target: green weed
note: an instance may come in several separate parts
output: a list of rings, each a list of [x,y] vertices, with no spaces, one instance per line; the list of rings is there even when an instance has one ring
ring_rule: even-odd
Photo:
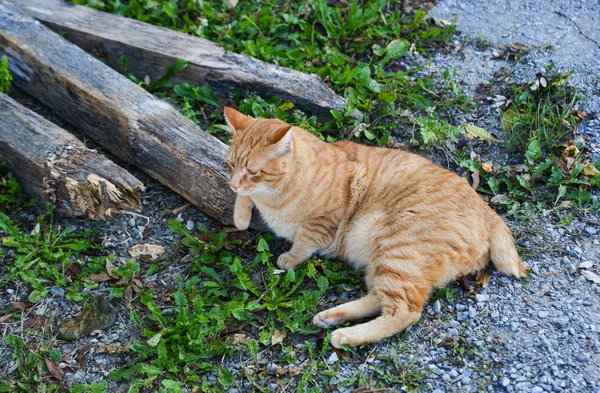
[[[551,64],[546,71],[546,75],[538,73],[535,80],[529,84],[515,85],[511,86],[512,101],[507,105],[501,116],[501,122],[506,134],[509,151],[515,151],[519,149],[524,149],[533,141],[538,142],[542,152],[551,152],[561,143],[565,142],[565,137],[573,133],[573,127],[580,123],[581,119],[574,114],[573,109],[577,98],[576,89],[568,84],[570,73],[563,74],[558,72],[552,73],[553,66]]]
[[[311,324],[312,315],[319,310],[315,307],[329,286],[330,280],[337,281],[342,279],[340,270],[323,261],[312,260],[296,271],[280,272],[271,261],[272,255],[267,241],[262,236],[257,242],[255,256],[247,262],[232,253],[241,243],[236,240],[230,241],[225,233],[212,234],[205,227],[199,227],[202,234],[199,238],[186,229],[184,224],[172,219],[169,224],[173,232],[181,235],[183,245],[188,248],[193,264],[190,275],[185,280],[178,278],[176,289],[165,302],[173,309],[172,317],[163,315],[162,308],[166,307],[153,290],[143,291],[141,301],[146,308],[142,314],[132,311],[131,316],[133,322],[144,329],[145,340],[136,342],[130,347],[139,356],[129,367],[112,373],[111,379],[132,380],[132,392],[159,385],[175,388],[185,385],[200,386],[207,391],[211,389],[228,389],[233,383],[233,374],[214,360],[242,354],[255,358],[258,352],[272,345],[273,336],[282,332],[313,333],[319,330]],[[284,340],[280,343],[283,354],[280,358],[281,362],[296,361],[295,351]],[[204,375],[210,372],[218,373],[217,384],[208,381]],[[319,361],[315,360],[311,367],[318,368]],[[347,282],[356,281],[348,277]]]
[[[12,213],[17,212],[26,207],[33,205],[35,201],[28,198],[24,195],[19,183],[13,175],[9,172],[4,176],[0,176],[0,212],[7,212]],[[0,169],[5,164],[0,162]]]
[[[291,111],[290,103],[260,100],[250,95],[249,107],[243,110],[246,114],[287,116],[290,122],[305,126],[318,135],[334,140],[345,134],[385,146],[391,132],[403,121],[399,113],[407,110],[428,117],[438,115],[451,107],[468,107],[472,104],[445,75],[446,81],[443,88],[437,88],[434,75],[414,78],[416,69],[408,71],[397,61],[410,50],[424,53],[451,38],[455,31],[454,25],[440,27],[427,19],[425,10],[419,10],[412,15],[402,14],[399,2],[383,0],[350,1],[347,6],[331,5],[325,0],[310,0],[294,3],[269,0],[259,4],[254,2],[241,2],[231,11],[224,2],[200,1],[193,3],[181,0],[160,3],[152,0],[119,1],[73,0],[77,4],[81,4],[203,37],[218,43],[226,49],[304,72],[317,74],[339,94],[348,99],[349,104],[344,113],[334,114],[335,119],[322,125],[317,125],[315,120],[297,111]],[[183,84],[174,87],[174,91],[160,92],[175,99],[187,116],[198,122],[207,122],[211,133],[224,133],[222,128],[209,126],[220,120],[219,106],[212,93],[207,88]],[[344,119],[356,109],[366,114],[363,127],[357,121]],[[136,78],[138,84],[149,86],[149,82]]]
[[[78,262],[74,257],[81,254],[98,251],[101,247],[90,242],[90,238],[93,233],[89,231],[77,233],[70,227],[63,229],[54,226],[52,206],[47,204],[48,213],[40,217],[30,234],[19,228],[5,213],[0,213],[0,230],[3,235],[0,251],[0,256],[4,257],[3,275],[0,281],[0,285],[4,285],[9,281],[21,279],[34,289],[29,296],[30,302],[36,302],[47,296],[49,291],[48,286],[68,287],[67,298],[71,300],[83,300],[79,290],[82,285],[93,289],[97,284],[87,280],[82,282],[76,279],[69,270],[70,265],[75,266]],[[89,258],[87,265],[82,271],[83,274],[101,270],[104,266],[104,258],[99,261]],[[75,270],[82,270],[78,265]]]
[[[0,58],[0,93],[8,94],[12,83],[13,79],[8,66],[8,59],[5,55]]]

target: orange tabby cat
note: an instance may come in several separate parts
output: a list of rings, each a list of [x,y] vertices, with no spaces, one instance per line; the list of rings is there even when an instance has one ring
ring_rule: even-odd
[[[273,119],[255,119],[225,107],[226,122],[234,133],[227,160],[231,175],[231,187],[237,194],[234,215],[234,223],[240,230],[248,227],[254,205],[276,234],[293,242],[291,249],[278,258],[278,266],[283,269],[295,269],[316,251],[327,257],[340,258],[365,271],[368,293],[365,297],[321,312],[314,317],[313,323],[325,329],[346,321],[380,315],[369,322],[334,330],[331,343],[338,348],[343,344],[358,345],[374,342],[398,333],[417,321],[432,289],[467,274],[481,270],[491,261],[503,273],[524,278],[528,271],[516,251],[513,238],[506,224],[477,194],[464,179],[433,164],[421,156],[404,151],[365,146],[349,142],[325,143],[303,129]]]

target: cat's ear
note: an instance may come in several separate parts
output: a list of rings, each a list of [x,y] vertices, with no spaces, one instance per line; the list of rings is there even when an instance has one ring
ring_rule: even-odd
[[[292,149],[293,145],[293,130],[291,125],[286,125],[280,129],[279,129],[277,133],[280,137],[271,147],[271,154],[273,158],[289,153]]]
[[[234,109],[229,107],[224,107],[224,116],[227,124],[235,136],[236,132],[248,124],[253,118],[249,116],[245,115]]]

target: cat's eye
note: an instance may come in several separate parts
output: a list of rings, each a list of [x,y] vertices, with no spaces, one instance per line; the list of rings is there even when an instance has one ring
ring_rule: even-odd
[[[258,170],[252,170],[248,168],[247,170],[250,175],[256,175],[258,172]]]

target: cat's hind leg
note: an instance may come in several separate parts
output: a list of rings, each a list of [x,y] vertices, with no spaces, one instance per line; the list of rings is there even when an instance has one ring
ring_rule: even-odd
[[[333,332],[331,342],[333,346],[339,348],[344,344],[355,346],[379,341],[383,338],[392,336],[404,330],[419,320],[423,306],[427,299],[431,286],[427,284],[421,276],[412,276],[401,270],[395,270],[386,265],[376,267],[372,280],[372,290],[378,296],[382,309],[382,315],[369,322],[349,327],[338,329]]]
[[[371,292],[364,297],[323,311],[317,314],[313,319],[313,324],[326,329],[334,326],[345,321],[354,320],[375,316],[381,312],[381,304],[379,298],[375,293]]]

